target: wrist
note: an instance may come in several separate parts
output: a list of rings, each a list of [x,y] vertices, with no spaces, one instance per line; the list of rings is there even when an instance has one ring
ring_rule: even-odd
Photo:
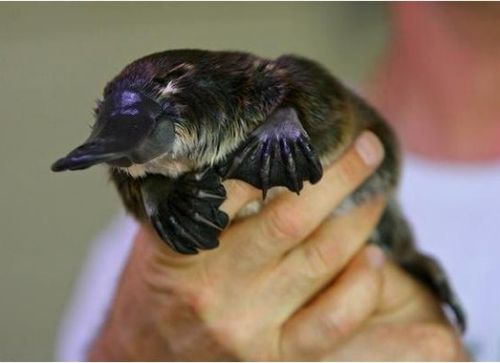
[[[113,361],[194,360],[237,360],[215,337],[196,311],[182,288],[183,284],[171,270],[164,265],[166,257],[156,248],[155,241],[148,238],[147,234],[141,232],[136,238],[130,255],[120,280],[105,322],[89,348],[87,358],[92,361]]]
[[[151,300],[151,293],[143,282],[139,278],[137,262],[141,256],[134,256],[138,250],[134,248],[117,287],[112,303],[103,324],[89,348],[87,358],[91,361],[119,361],[148,360],[145,355],[151,358],[158,357],[168,359],[165,349],[166,346],[153,319],[154,307]]]

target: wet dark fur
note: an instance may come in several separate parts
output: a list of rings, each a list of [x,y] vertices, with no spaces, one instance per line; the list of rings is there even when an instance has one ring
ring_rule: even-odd
[[[344,86],[322,67],[312,61],[294,56],[283,56],[275,60],[262,59],[249,54],[233,52],[211,52],[196,50],[178,50],[154,54],[138,60],[128,66],[106,86],[104,97],[116,90],[127,88],[139,89],[158,101],[180,131],[178,137],[187,139],[183,157],[188,160],[192,172],[208,167],[216,169],[230,162],[245,139],[268,119],[275,110],[285,108],[294,109],[314,148],[322,163],[327,164],[337,158],[352,142],[362,130],[371,130],[379,137],[385,148],[385,158],[375,174],[366,181],[344,204],[356,204],[378,193],[386,194],[390,202],[371,241],[383,247],[403,268],[426,284],[455,311],[458,323],[463,328],[466,322],[460,305],[448,284],[446,276],[438,263],[415,249],[410,230],[405,220],[400,213],[393,195],[399,176],[399,154],[395,138],[389,127],[371,107]],[[127,210],[141,220],[147,220],[141,188],[142,183],[150,177],[132,178],[123,169],[111,167],[112,178],[117,186]],[[160,96],[159,91],[173,81],[177,90],[166,97]],[[206,157],[220,155],[215,160]]]

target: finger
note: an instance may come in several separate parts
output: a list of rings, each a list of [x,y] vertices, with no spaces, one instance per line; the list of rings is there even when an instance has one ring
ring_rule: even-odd
[[[228,216],[231,221],[241,209],[250,202],[255,200],[256,204],[262,194],[258,189],[244,182],[236,180],[227,180],[223,182],[223,184],[226,190],[227,198],[221,206],[220,209],[225,212]],[[250,205],[249,208],[253,208]]]
[[[459,338],[451,328],[441,324],[431,323],[415,323],[413,324],[404,324],[378,325],[370,326],[360,332],[340,346],[336,345],[332,347],[331,353],[323,355],[321,359],[327,361],[469,361],[470,359],[462,345]]]
[[[274,269],[270,279],[271,283],[269,288],[280,291],[279,301],[272,301],[270,296],[268,301],[280,305],[281,317],[284,321],[333,279],[336,275],[340,274],[353,258],[366,243],[377,224],[385,204],[383,199],[379,197],[353,209],[349,213],[337,216],[328,220],[302,244],[290,251]]]
[[[383,277],[381,270],[385,260],[384,253],[377,246],[371,245],[365,247],[346,268],[336,281],[306,307],[301,310],[284,325],[282,334],[282,350],[295,360],[315,360],[322,356],[340,342],[353,334],[373,313],[377,307],[382,293]]]
[[[266,261],[281,256],[316,229],[321,223],[344,198],[352,192],[372,173],[383,157],[383,149],[379,140],[370,132],[364,132],[350,149],[336,162],[326,170],[320,182],[313,186],[306,183],[299,197],[291,193],[283,193],[267,204],[259,214],[251,217],[228,230],[226,236],[228,240],[234,238],[240,241],[236,247],[240,249],[239,253],[244,257],[262,259]]]
[[[384,267],[383,272],[384,276],[385,286],[378,311],[377,316],[372,319],[374,323],[385,322],[403,322],[408,323],[426,321],[431,321],[445,323],[447,319],[442,309],[440,300],[432,293],[428,287],[411,276],[399,266],[390,260]]]

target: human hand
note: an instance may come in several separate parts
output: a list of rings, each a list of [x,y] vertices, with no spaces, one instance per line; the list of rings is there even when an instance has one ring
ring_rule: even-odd
[[[136,238],[106,322],[90,351],[89,358],[103,360],[294,360],[317,359],[403,359],[407,357],[425,357],[431,343],[443,341],[454,354],[458,345],[436,301],[425,289],[390,263],[384,264],[383,254],[374,246],[364,247],[378,219],[385,203],[378,198],[341,216],[330,217],[330,212],[376,168],[382,156],[381,146],[371,134],[365,134],[364,142],[359,142],[326,171],[321,181],[313,187],[306,185],[299,198],[291,193],[280,195],[269,203],[257,214],[235,222],[220,236],[220,248],[193,256],[176,255],[161,242],[149,227],[143,226]],[[258,197],[260,192],[240,182],[231,181],[227,184],[229,197],[223,207],[231,219],[248,202]]]

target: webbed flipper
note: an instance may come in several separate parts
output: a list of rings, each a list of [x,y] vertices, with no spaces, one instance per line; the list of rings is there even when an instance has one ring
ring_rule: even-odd
[[[303,181],[309,181],[315,183],[320,180],[322,173],[322,167],[317,155],[310,142],[309,137],[299,121],[297,113],[292,107],[276,109],[264,124],[257,128],[237,151],[232,154],[228,164],[221,169],[225,179],[239,179],[263,190],[264,199],[268,189],[275,186],[283,186],[294,192],[299,193],[303,186]]]
[[[150,175],[143,180],[142,187],[142,192],[145,208],[153,226],[161,238],[176,251],[185,254],[196,254],[201,249],[212,249],[218,246],[218,236],[228,223],[228,216],[218,208],[226,198],[226,193],[219,177],[210,168],[200,172],[186,174],[174,181],[166,177],[158,175]]]

